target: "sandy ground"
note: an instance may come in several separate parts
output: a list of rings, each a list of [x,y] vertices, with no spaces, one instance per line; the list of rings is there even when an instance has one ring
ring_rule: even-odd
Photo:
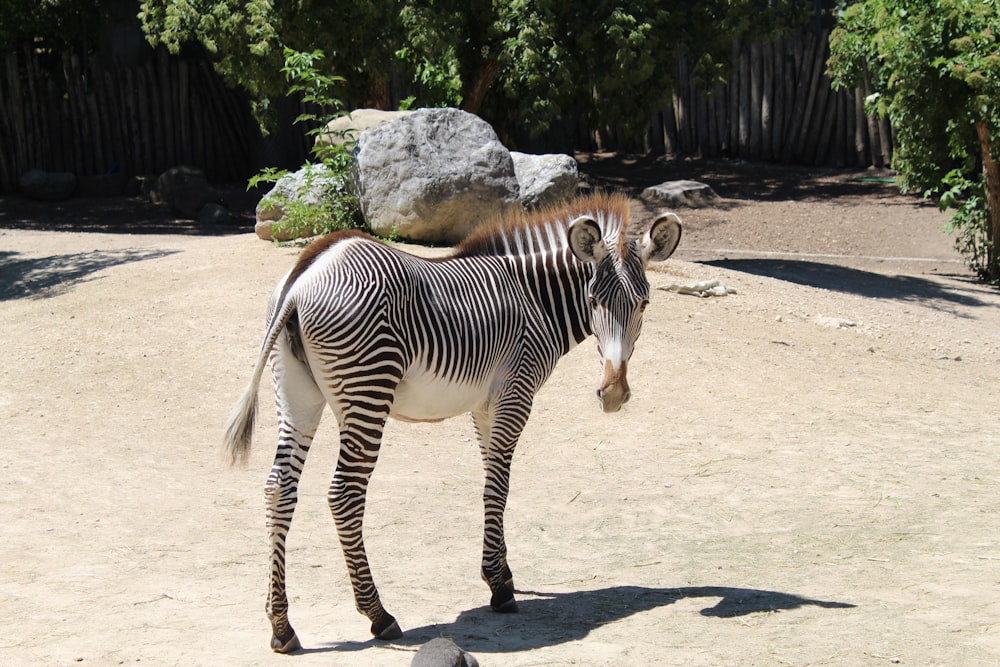
[[[436,636],[452,637],[487,665],[973,665],[1000,663],[1000,554],[996,370],[1000,354],[1000,293],[973,282],[939,229],[945,216],[920,202],[840,173],[778,175],[775,189],[736,170],[713,183],[726,199],[714,208],[680,212],[687,226],[677,257],[649,272],[655,288],[717,278],[737,294],[705,299],[656,290],[631,368],[632,401],[619,415],[602,415],[592,395],[598,371],[592,342],[570,353],[540,395],[514,462],[507,532],[521,613],[493,615],[479,575],[481,466],[468,417],[433,425],[391,423],[372,485],[366,527],[369,552],[384,601],[406,632],[397,643],[374,642],[354,605],[325,496],[335,457],[333,424],[326,421],[307,467],[289,547],[290,612],[306,650],[292,657],[272,655],[263,607],[267,570],[262,488],[274,449],[274,413],[264,409],[249,469],[229,471],[218,458],[222,424],[248,378],[259,343],[268,293],[300,250],[276,247],[245,233],[217,236],[44,231],[8,217],[0,235],[0,333],[7,342],[0,369],[0,513],[1,665],[407,665],[418,646]],[[592,182],[614,185],[596,166]]]

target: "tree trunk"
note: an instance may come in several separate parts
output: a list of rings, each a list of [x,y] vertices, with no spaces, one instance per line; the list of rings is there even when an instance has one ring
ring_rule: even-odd
[[[390,93],[390,87],[388,78],[380,74],[375,74],[370,77],[366,92],[365,106],[369,108],[384,110],[391,110],[393,106]]]
[[[987,211],[988,257],[986,269],[988,280],[995,280],[1000,279],[1000,264],[998,264],[998,250],[1000,250],[1000,166],[992,154],[992,142],[988,121],[984,119],[977,122],[976,127],[981,147]]]
[[[501,62],[496,59],[489,59],[478,69],[463,98],[461,106],[462,110],[475,114],[478,113],[489,87],[500,68]]]

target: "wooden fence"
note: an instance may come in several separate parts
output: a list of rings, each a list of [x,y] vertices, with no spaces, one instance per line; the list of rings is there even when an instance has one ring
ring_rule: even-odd
[[[97,58],[86,63],[77,55],[56,56],[56,68],[31,50],[5,56],[0,74],[0,192],[13,192],[20,175],[29,168],[73,172],[80,178],[116,173],[124,177],[158,173],[172,165],[189,164],[203,168],[212,182],[241,182],[262,166],[292,167],[307,157],[309,142],[302,127],[290,128],[283,137],[262,139],[244,95],[227,88],[206,59],[174,57],[160,48],[137,67],[102,66]],[[728,83],[706,91],[697,86],[685,61],[677,62],[677,87],[670,107],[654,112],[644,140],[620,140],[614,128],[589,129],[578,117],[548,133],[549,141],[533,142],[529,150],[611,150],[714,158],[726,157],[791,164],[861,167],[889,165],[894,144],[889,124],[864,114],[865,88],[833,91],[826,71],[829,32],[804,31],[763,44],[733,44],[734,71]]]
[[[31,168],[74,172],[79,179],[106,174],[122,174],[121,182],[134,175],[158,173],[174,165],[189,164],[201,167],[211,181],[224,182],[245,179],[252,170],[252,151],[260,136],[244,96],[225,87],[207,60],[172,57],[160,48],[140,65],[132,67],[104,66],[95,58],[86,63],[77,55],[49,56],[26,51],[6,55],[0,75],[0,192],[15,191],[20,174]]]
[[[727,157],[792,164],[856,167],[889,167],[894,143],[889,122],[865,114],[864,99],[871,91],[865,88],[833,90],[825,69],[829,53],[829,33],[807,30],[764,44],[733,44],[733,71],[728,83],[705,92],[694,83],[686,61],[678,61],[677,85],[671,106],[653,114],[645,139],[641,143],[619,141],[612,128],[591,133],[588,147],[592,150],[633,150],[647,153],[696,156],[710,158]]]

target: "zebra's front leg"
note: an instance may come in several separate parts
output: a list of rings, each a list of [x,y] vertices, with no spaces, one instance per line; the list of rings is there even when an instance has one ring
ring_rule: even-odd
[[[326,402],[305,365],[294,357],[282,340],[272,357],[275,380],[279,438],[275,458],[265,486],[266,522],[270,547],[270,568],[266,612],[272,627],[271,647],[275,652],[290,653],[302,647],[289,621],[285,574],[286,556],[286,542],[297,501],[297,486]]]
[[[504,529],[504,515],[509,489],[510,466],[519,435],[527,418],[527,410],[514,412],[505,420],[500,420],[497,414],[485,410],[473,412],[473,417],[482,455],[486,476],[483,495],[484,509],[484,531],[482,577],[491,589],[491,609],[501,613],[511,613],[519,611],[514,594],[513,576],[507,562],[507,551]]]
[[[376,464],[386,416],[374,417],[366,413],[362,423],[349,417],[341,420],[341,447],[337,470],[328,492],[328,502],[335,521],[353,590],[357,609],[371,621],[371,633],[378,638],[387,640],[399,638],[402,632],[395,618],[383,607],[371,573],[363,539],[363,522],[368,482]]]

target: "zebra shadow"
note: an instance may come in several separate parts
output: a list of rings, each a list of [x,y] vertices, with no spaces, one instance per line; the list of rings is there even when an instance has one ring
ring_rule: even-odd
[[[404,629],[404,637],[394,643],[404,646],[419,646],[436,637],[447,636],[468,652],[506,653],[549,647],[582,639],[600,627],[648,611],[667,606],[686,599],[714,599],[715,603],[700,610],[701,616],[728,619],[760,613],[773,613],[811,606],[826,609],[846,609],[856,607],[851,603],[818,600],[785,593],[757,589],[716,586],[669,588],[652,588],[633,586],[616,586],[608,588],[560,593],[518,591],[519,614],[496,614],[486,606],[462,612],[454,622]],[[350,651],[386,644],[373,640],[365,642],[330,643],[325,650]]]

